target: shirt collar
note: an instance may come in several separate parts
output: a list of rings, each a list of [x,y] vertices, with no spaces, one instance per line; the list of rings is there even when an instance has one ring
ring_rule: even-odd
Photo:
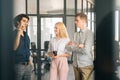
[[[88,29],[86,28],[83,29],[78,32],[84,32]]]

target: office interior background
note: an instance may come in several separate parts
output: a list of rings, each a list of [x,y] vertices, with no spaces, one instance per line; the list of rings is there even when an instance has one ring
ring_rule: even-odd
[[[110,61],[106,62],[106,61],[110,59],[110,60],[114,59],[112,57],[114,56],[113,53],[114,50],[112,45],[105,44],[107,43],[107,42],[111,44],[112,42],[110,41],[118,41],[118,45],[120,40],[119,30],[120,32],[119,23],[119,8],[120,10],[119,1],[117,0],[105,0],[107,1],[101,0],[74,0],[10,0],[12,1],[5,0],[1,0],[0,5],[1,3],[1,16],[0,14],[1,19],[0,26],[1,24],[0,31],[0,54],[1,58],[0,75],[1,80],[5,80],[12,79],[12,73],[11,75],[12,70],[12,66],[8,58],[8,53],[12,52],[11,51],[11,45],[10,40],[11,33],[13,29],[12,25],[12,21],[13,17],[17,15],[17,14],[24,13],[29,15],[30,19],[29,25],[27,30],[30,37],[32,44],[33,42],[36,46],[37,54],[39,56],[38,67],[38,79],[40,80],[41,78],[42,73],[41,62],[45,60],[43,56],[44,56],[45,48],[45,41],[49,41],[51,37],[54,37],[54,31],[53,33],[54,25],[56,22],[60,21],[64,22],[67,28],[70,37],[72,40],[73,33],[79,30],[75,28],[74,21],[74,16],[75,14],[80,12],[84,12],[87,14],[88,18],[88,25],[87,23],[88,28],[94,32],[95,36],[96,49],[95,54],[96,52],[96,77],[97,75],[96,80],[102,79],[101,78],[101,76],[107,76],[106,79],[111,78],[112,70],[111,63],[107,64],[107,69],[109,66],[109,71],[107,71],[106,67],[102,63],[104,60],[106,64]],[[104,51],[105,47],[108,51]],[[100,65],[104,67],[101,69]],[[119,50],[114,51],[119,52]],[[71,61],[71,58],[68,60]],[[119,53],[118,54],[117,56],[119,56]],[[103,43],[104,45],[101,44]],[[119,76],[119,71],[118,74]]]
[[[14,0],[14,16],[21,13],[25,13],[29,15],[30,19],[28,27],[28,33],[30,37],[31,41],[31,42],[35,42],[37,48],[44,49],[44,43],[45,41],[49,41],[51,37],[54,37],[54,27],[55,23],[59,21],[64,22],[67,28],[70,38],[72,38],[74,32],[78,30],[76,28],[75,30],[74,19],[74,15],[79,12],[85,12],[88,16],[88,28],[94,32],[95,30],[95,20],[94,5],[94,1],[92,0],[48,0],[19,0],[21,1]]]

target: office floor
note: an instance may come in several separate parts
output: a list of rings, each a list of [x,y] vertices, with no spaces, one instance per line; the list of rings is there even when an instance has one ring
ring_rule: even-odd
[[[69,71],[67,80],[75,80],[74,77],[74,73],[72,65],[69,65]],[[49,71],[48,71],[44,74],[43,74],[41,78],[43,78],[40,80],[49,80]],[[37,74],[33,74],[35,73],[33,71],[32,80],[37,80]],[[94,80],[93,77],[94,72],[92,75],[92,80]]]
[[[69,65],[69,71],[67,80],[75,80],[74,77],[74,73],[72,65]],[[44,74],[43,73],[41,78],[43,78],[40,80],[49,80],[49,71]],[[33,71],[32,78],[32,80],[37,80],[37,73],[36,75]]]

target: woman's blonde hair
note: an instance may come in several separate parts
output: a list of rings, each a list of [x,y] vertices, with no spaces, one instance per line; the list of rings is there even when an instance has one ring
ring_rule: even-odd
[[[59,29],[59,34],[57,35],[61,38],[68,38],[68,34],[65,26],[63,22],[58,22],[54,25]]]

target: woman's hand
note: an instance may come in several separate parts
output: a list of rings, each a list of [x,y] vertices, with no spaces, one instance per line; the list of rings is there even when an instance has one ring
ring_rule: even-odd
[[[54,59],[61,57],[69,57],[71,55],[68,53],[62,53],[64,54],[60,54],[56,56],[53,56]]]
[[[60,57],[60,55],[56,55],[56,56],[51,52],[48,53],[48,54],[52,59],[56,59],[56,58]]]
[[[51,52],[48,53],[48,54],[51,58],[54,57],[54,54]]]

